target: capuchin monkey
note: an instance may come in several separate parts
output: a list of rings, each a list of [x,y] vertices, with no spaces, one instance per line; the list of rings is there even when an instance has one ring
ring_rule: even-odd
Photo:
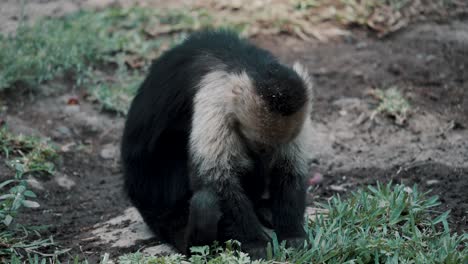
[[[310,120],[311,80],[305,68],[297,63],[291,68],[282,64],[269,52],[259,48],[229,31],[203,31],[193,34],[182,43],[166,52],[155,61],[132,103],[126,121],[121,148],[126,192],[152,231],[184,253],[188,253],[191,246],[211,245],[215,241],[223,242],[232,239],[240,241],[242,249],[252,254],[254,258],[265,257],[265,248],[270,239],[263,227],[273,229],[279,240],[285,240],[292,246],[304,244],[305,234],[303,227],[308,169],[305,150],[305,127]]]

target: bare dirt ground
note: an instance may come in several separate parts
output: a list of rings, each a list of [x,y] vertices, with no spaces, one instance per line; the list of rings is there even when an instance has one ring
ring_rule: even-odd
[[[422,190],[432,190],[432,194],[440,196],[442,204],[437,211],[451,210],[450,226],[454,232],[468,232],[468,20],[462,17],[455,20],[416,24],[384,39],[377,39],[362,31],[357,31],[351,36],[327,43],[300,41],[287,36],[257,37],[253,41],[277,54],[282,60],[288,63],[298,60],[307,65],[315,79],[315,92],[311,146],[311,173],[320,172],[326,177],[311,194],[311,201],[322,201],[336,193],[343,195],[356,188],[375,183],[392,181],[409,185],[418,184]],[[148,247],[158,253],[170,250],[165,246],[151,247],[159,244],[158,239],[152,237],[123,194],[118,149],[124,118],[99,111],[99,107],[87,101],[82,91],[52,90],[46,95],[34,95],[14,93],[1,95],[7,106],[5,120],[13,131],[49,137],[62,148],[61,157],[56,175],[50,178],[30,179],[38,194],[41,208],[25,211],[24,220],[30,223],[51,225],[46,234],[54,235],[58,243],[95,259],[103,252],[110,252],[112,256]],[[369,90],[397,86],[411,103],[411,114],[403,126],[396,125],[391,117],[380,115],[370,119],[377,102]],[[73,11],[92,1],[37,1],[37,7],[57,4],[57,15]],[[67,99],[78,95],[80,105],[67,105]],[[5,17],[7,3],[0,5],[0,17]],[[8,176],[6,169],[2,166],[0,178]],[[114,1],[94,1],[105,6]]]

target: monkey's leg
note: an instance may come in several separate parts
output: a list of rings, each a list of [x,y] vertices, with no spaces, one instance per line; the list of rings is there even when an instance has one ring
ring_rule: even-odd
[[[219,229],[219,236],[221,241],[225,241],[231,239],[241,242],[242,249],[249,253],[253,259],[264,258],[266,254],[266,246],[269,241],[269,237],[265,232],[254,210],[251,200],[246,196],[241,187],[234,184],[227,184],[217,193],[220,198],[222,211],[223,214],[220,220]]]
[[[272,199],[272,217],[274,229],[280,240],[287,240],[293,246],[299,246],[304,240],[306,234],[303,226],[305,206],[306,190],[305,181],[306,165],[299,161],[291,159],[284,159],[273,166],[272,179],[269,193],[273,194]]]
[[[186,247],[188,251],[193,246],[211,245],[217,239],[218,231],[218,223],[222,214],[221,211],[218,196],[213,190],[206,188],[194,193],[190,203],[190,209],[188,222],[186,236]]]

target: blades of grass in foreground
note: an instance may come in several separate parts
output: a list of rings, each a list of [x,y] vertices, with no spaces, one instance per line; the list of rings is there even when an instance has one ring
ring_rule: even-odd
[[[5,262],[18,263],[25,259],[30,253],[41,251],[42,249],[54,247],[54,241],[50,238],[40,238],[40,227],[25,226],[15,220],[23,209],[36,208],[40,206],[36,199],[37,197],[28,184],[25,176],[31,175],[40,176],[44,174],[52,174],[54,170],[53,162],[56,157],[55,149],[45,141],[32,137],[28,137],[20,135],[15,135],[9,132],[5,127],[0,127],[0,154],[5,157],[6,164],[11,170],[11,177],[0,183],[0,261]],[[57,252],[52,255],[57,255],[61,252]],[[5,260],[10,258],[10,262]]]
[[[120,257],[119,263],[181,263],[185,261],[193,263],[353,263],[463,263],[467,260],[468,252],[468,234],[451,234],[449,230],[438,226],[447,221],[448,212],[437,215],[431,209],[439,204],[437,197],[427,197],[428,193],[421,193],[416,186],[412,188],[401,185],[394,185],[390,183],[386,185],[379,184],[355,191],[348,198],[343,199],[338,196],[331,198],[328,203],[319,205],[329,213],[320,216],[306,225],[308,240],[304,247],[296,250],[285,248],[284,244],[273,239],[273,245],[269,247],[270,256],[268,260],[252,262],[248,256],[239,252],[235,248],[223,249],[217,246],[213,249],[208,247],[198,247],[193,250],[194,256],[188,259],[179,255],[174,255],[166,257],[152,257],[146,256],[141,253],[128,254]]]

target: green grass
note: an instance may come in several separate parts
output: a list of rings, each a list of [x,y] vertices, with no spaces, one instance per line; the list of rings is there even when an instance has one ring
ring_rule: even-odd
[[[94,99],[106,109],[125,114],[138,85],[143,79],[152,60],[156,58],[165,50],[182,41],[187,34],[193,31],[205,28],[230,28],[245,34],[276,32],[287,32],[309,38],[315,34],[308,29],[322,20],[334,19],[346,24],[369,25],[371,16],[375,11],[388,7],[395,12],[406,7],[412,0],[341,0],[330,3],[322,0],[297,0],[287,4],[273,5],[264,12],[251,12],[241,8],[240,13],[232,12],[225,13],[208,8],[189,9],[185,8],[162,10],[136,7],[124,9],[120,8],[111,8],[100,11],[84,11],[75,13],[62,18],[46,18],[33,25],[22,23],[16,34],[7,36],[0,34],[0,91],[17,87],[26,87],[38,91],[51,80],[64,76],[67,81],[62,86],[70,85],[87,88]],[[325,6],[335,10],[336,17],[323,17],[308,10],[319,12]],[[399,22],[399,18],[390,21]]]
[[[135,72],[131,73],[124,69],[124,70],[117,71],[115,80],[107,81],[97,81],[89,90],[90,95],[101,105],[102,109],[116,112],[117,113],[125,115],[133,98],[136,93],[138,88],[144,77],[141,73]]]
[[[9,89],[24,85],[36,90],[49,81],[62,76],[71,77],[75,86],[85,86],[93,98],[105,109],[125,114],[130,102],[150,63],[165,50],[179,42],[190,32],[201,28],[227,26],[242,32],[249,24],[240,18],[234,22],[211,15],[207,10],[189,10],[183,9],[166,11],[138,8],[79,12],[60,19],[46,19],[33,26],[24,25],[12,36],[0,36],[0,90]],[[269,259],[258,263],[275,263],[287,261],[291,263],[467,263],[468,234],[451,234],[447,222],[448,213],[437,214],[431,210],[439,203],[437,199],[417,190],[398,185],[379,186],[358,190],[346,199],[336,197],[318,207],[329,212],[307,224],[308,242],[302,250],[292,250],[275,241],[269,248]],[[21,210],[39,206],[36,196],[25,180],[26,175],[50,174],[54,172],[55,150],[46,142],[34,138],[15,135],[2,128],[0,132],[0,151],[12,172],[11,177],[0,183],[0,261],[12,263],[58,263],[57,257],[64,251],[56,251],[45,257],[35,253],[45,249],[55,248],[52,238],[40,238],[38,228],[22,226],[16,219]],[[193,248],[194,255],[188,259],[180,255],[161,257],[148,257],[138,252],[119,257],[118,263],[181,263],[184,259],[194,263],[251,263],[249,256],[238,250],[241,245],[233,241],[222,247],[217,246]],[[400,10],[409,0],[362,1],[340,0],[345,9],[336,13],[349,23],[368,24],[371,13],[378,8],[389,6],[395,11]],[[395,117],[396,121],[402,123],[407,117],[410,106],[396,88],[376,92],[379,103],[375,113],[384,113]],[[320,7],[321,1],[295,1],[295,8],[301,12]],[[285,18],[268,26],[277,27],[290,22]],[[103,253],[102,263],[107,263],[108,256]]]
[[[138,85],[142,80],[152,60],[156,58],[165,50],[182,41],[188,33],[198,29],[216,27],[230,27],[236,30],[242,30],[242,26],[225,24],[214,21],[212,16],[205,10],[178,9],[166,11],[134,7],[127,9],[112,8],[101,11],[85,11],[76,13],[63,18],[45,19],[32,26],[24,25],[19,28],[15,35],[7,36],[0,35],[0,90],[9,89],[19,86],[25,86],[36,90],[48,81],[63,76],[73,80],[74,86],[83,86],[88,88],[92,96],[106,109],[125,114]]]
[[[37,88],[37,86],[45,81],[50,80],[60,75],[67,73],[74,73],[79,80],[84,74],[87,68],[87,64],[95,61],[99,58],[100,42],[96,41],[95,36],[91,32],[87,32],[88,24],[84,20],[77,23],[71,23],[66,20],[64,20],[59,23],[54,20],[45,20],[34,26],[26,26],[20,27],[14,36],[0,36],[0,90],[14,87],[19,84],[25,84],[32,88]]]
[[[150,257],[138,252],[118,257],[118,263],[124,264],[145,263],[183,263],[183,262],[216,264],[227,263],[404,263],[461,263],[468,260],[468,234],[451,234],[447,219],[450,214],[433,211],[440,203],[437,197],[429,197],[427,193],[422,193],[415,187],[411,188],[400,185],[387,184],[358,190],[345,199],[335,196],[326,203],[316,205],[325,213],[309,221],[305,227],[309,237],[303,248],[295,250],[287,248],[276,240],[268,247],[268,259],[253,262],[248,255],[240,250],[242,245],[232,240],[221,247],[217,245],[191,248],[193,255],[189,258],[178,254],[162,257]],[[0,150],[12,172],[12,177],[0,183],[0,260],[16,263],[58,263],[58,257],[64,254],[66,250],[59,251],[51,238],[41,238],[37,228],[23,226],[14,221],[22,209],[39,207],[35,193],[30,189],[25,180],[26,175],[50,174],[54,172],[53,161],[56,157],[56,152],[48,143],[34,138],[11,134],[3,127],[0,131]],[[45,250],[50,252],[50,247],[55,250],[48,256],[42,256],[36,252]],[[108,263],[109,256],[103,253],[102,263]],[[87,263],[86,260],[79,262],[77,258],[75,263]]]
[[[99,12],[81,12],[62,18],[44,19],[32,26],[22,25],[13,36],[0,36],[0,89],[12,88],[18,83],[24,83],[32,87],[37,86],[45,81],[50,80],[65,73],[72,73],[79,81],[88,76],[89,67],[98,68],[105,66],[109,63],[123,64],[133,59],[143,59],[143,66],[147,66],[150,60],[155,58],[165,46],[172,44],[179,36],[166,36],[155,38],[161,32],[186,32],[203,27],[207,27],[210,23],[210,16],[201,12],[194,14],[182,10],[164,13],[153,10],[140,8],[130,9],[109,9]]]
[[[371,118],[374,118],[376,114],[381,114],[388,115],[395,118],[395,123],[399,125],[403,125],[406,121],[408,117],[410,110],[410,105],[406,99],[396,87],[391,87],[385,90],[378,89],[372,94],[379,100],[379,104],[373,113]]]
[[[41,227],[35,227],[25,226],[15,221],[21,210],[31,208],[36,208],[41,205],[36,201],[37,196],[31,189],[27,183],[25,177],[29,175],[39,176],[45,174],[52,174],[54,170],[53,162],[57,156],[54,148],[49,145],[47,141],[42,141],[36,138],[11,134],[4,126],[0,130],[0,152],[10,170],[12,175],[0,183],[0,260],[10,258],[18,258],[30,252],[39,251],[43,249],[54,245],[53,240],[48,238],[40,238],[39,233]]]
[[[125,264],[150,263],[180,263],[187,260],[192,263],[207,263],[211,264],[224,263],[402,263],[466,263],[468,259],[468,234],[451,234],[447,222],[448,212],[443,213],[435,212],[434,208],[440,204],[437,197],[429,197],[427,193],[422,193],[415,187],[411,188],[400,185],[390,184],[384,185],[370,186],[352,193],[348,199],[342,199],[338,196],[333,197],[328,203],[318,205],[322,209],[329,212],[325,215],[318,216],[314,221],[310,221],[307,226],[308,240],[304,248],[298,250],[286,249],[284,245],[274,241],[269,247],[269,256],[268,260],[252,262],[248,256],[238,250],[239,244],[231,241],[223,248],[216,246],[210,248],[206,246],[191,249],[194,254],[189,260],[179,254],[163,257],[151,257],[138,253],[128,254],[120,257],[118,263]]]

